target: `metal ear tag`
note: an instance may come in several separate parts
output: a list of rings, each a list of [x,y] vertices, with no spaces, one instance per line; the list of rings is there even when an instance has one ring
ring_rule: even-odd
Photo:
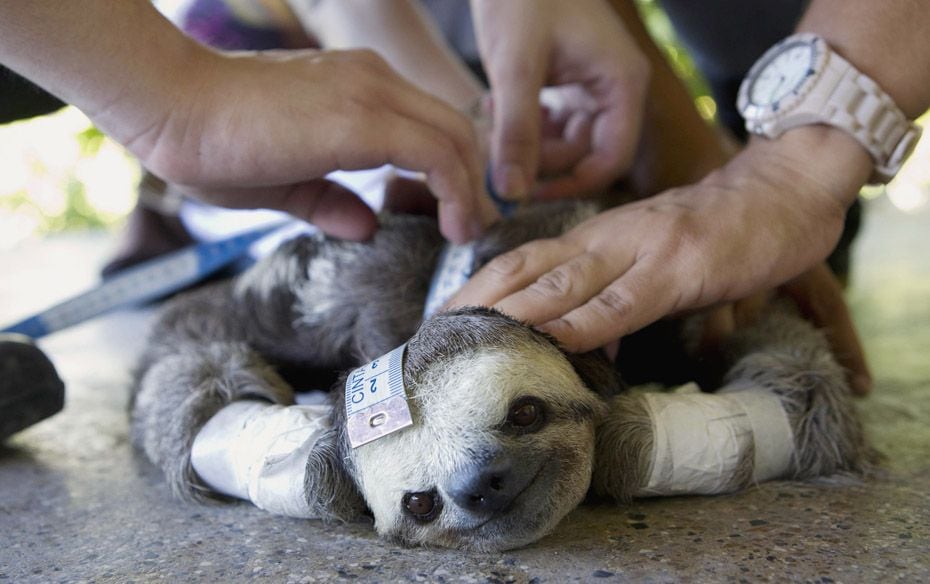
[[[412,425],[413,423],[403,382],[403,357],[406,344],[396,348],[387,354],[351,372],[346,380],[345,399],[347,418],[347,431],[351,446],[355,448]]]

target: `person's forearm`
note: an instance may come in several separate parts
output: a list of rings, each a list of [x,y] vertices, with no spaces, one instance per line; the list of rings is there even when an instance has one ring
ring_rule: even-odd
[[[55,0],[30,0],[26,2],[0,2],[0,59],[6,65],[67,102],[79,107],[101,128],[120,142],[132,146],[133,151],[142,158],[153,145],[145,142],[158,137],[148,130],[157,128],[160,120],[171,107],[186,78],[185,70],[193,65],[197,55],[208,52],[181,34],[146,0],[83,0],[79,2],[62,2]]]
[[[832,47],[861,71],[878,83],[881,88],[891,96],[907,117],[913,119],[925,112],[930,105],[930,8],[926,3],[913,0],[886,0],[878,3],[873,0],[813,0],[798,27],[799,32],[812,32],[824,37]]]
[[[380,0],[373,2],[365,0],[288,0],[290,6],[301,21],[328,49],[369,48],[379,52],[402,76],[461,110],[469,106],[483,93],[482,85],[454,54],[421,6],[413,0]]]

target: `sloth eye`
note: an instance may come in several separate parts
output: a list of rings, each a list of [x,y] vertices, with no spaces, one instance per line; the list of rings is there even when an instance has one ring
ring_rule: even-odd
[[[542,403],[538,399],[531,397],[527,397],[517,400],[511,407],[508,413],[507,422],[514,427],[523,430],[529,430],[538,429],[542,422],[544,415]]]
[[[536,420],[538,416],[538,409],[535,403],[525,403],[511,409],[508,419],[513,425],[520,427],[524,427],[532,425]]]
[[[435,490],[428,492],[420,492],[406,493],[403,498],[403,505],[406,511],[418,521],[427,522],[434,520],[438,515],[441,506],[441,502]]]

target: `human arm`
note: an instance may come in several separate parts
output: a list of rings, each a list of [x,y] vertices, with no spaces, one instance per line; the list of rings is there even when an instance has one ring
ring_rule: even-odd
[[[373,213],[349,191],[322,178],[329,170],[369,168],[389,163],[426,173],[427,181],[440,202],[440,220],[444,234],[458,242],[472,237],[497,216],[484,192],[482,170],[473,128],[466,118],[440,100],[421,91],[403,79],[374,54],[364,51],[266,53],[255,55],[216,53],[184,37],[145,0],[88,0],[78,3],[37,0],[0,3],[0,61],[81,109],[103,130],[127,147],[153,172],[206,200],[227,206],[278,208],[313,222],[332,235],[356,239],[368,238],[376,226]]]
[[[653,194],[671,188],[697,182],[711,171],[724,165],[737,151],[736,143],[719,128],[714,128],[699,115],[690,94],[644,26],[633,3],[628,0],[612,0],[611,4],[624,19],[629,29],[652,64],[652,73],[646,106],[643,133],[633,166],[625,184],[640,196]],[[843,291],[836,278],[823,262],[776,289],[762,292],[716,307],[705,319],[705,337],[710,345],[721,342],[735,330],[753,321],[755,317],[770,301],[774,293],[787,295],[798,305],[805,317],[824,331],[838,360],[848,370],[851,387],[859,395],[867,394],[871,387],[871,376],[864,352],[843,295]]]
[[[302,24],[328,49],[368,48],[376,51],[387,60],[396,71],[422,89],[439,97],[460,111],[464,111],[483,95],[485,89],[477,78],[452,51],[422,5],[417,0],[380,0],[376,2],[365,0],[287,0],[288,4]]]
[[[845,211],[871,173],[872,161],[861,145],[842,131],[826,126],[808,126],[794,129],[773,140],[756,138],[727,164],[693,185],[671,189],[650,199],[600,214],[558,239],[531,243],[490,263],[456,296],[455,304],[491,304],[550,331],[572,350],[590,349],[627,334],[667,314],[733,300],[786,282],[825,258],[839,237]],[[818,33],[886,90],[910,118],[930,106],[930,39],[923,33],[930,24],[930,13],[913,2],[876,3],[814,0],[799,29]]]

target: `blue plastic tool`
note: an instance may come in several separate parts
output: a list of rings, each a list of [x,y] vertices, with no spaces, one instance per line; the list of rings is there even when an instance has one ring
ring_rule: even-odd
[[[119,308],[144,304],[185,288],[203,280],[244,256],[252,244],[281,227],[284,223],[277,223],[270,226],[259,228],[220,240],[196,244],[172,253],[161,256],[121,272],[88,291],[1,330],[0,333],[17,333],[36,339],[74,325]]]

